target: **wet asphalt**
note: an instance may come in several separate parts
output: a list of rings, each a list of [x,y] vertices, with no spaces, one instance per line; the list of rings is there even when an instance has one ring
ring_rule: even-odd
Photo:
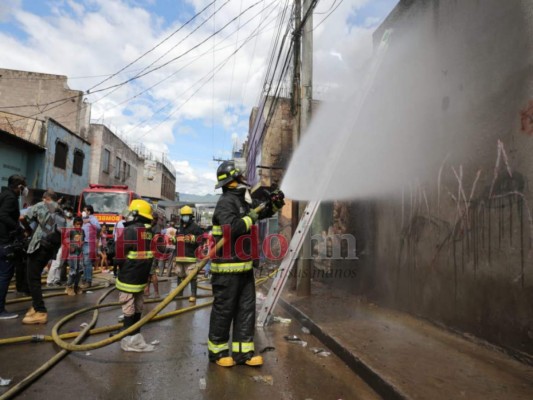
[[[288,324],[274,323],[256,330],[256,353],[270,346],[275,349],[263,353],[265,364],[257,369],[243,365],[225,369],[207,361],[207,337],[209,322],[210,307],[146,325],[141,331],[147,342],[160,341],[153,353],[127,353],[122,351],[118,342],[89,352],[70,353],[65,359],[19,395],[17,399],[211,399],[223,400],[266,399],[272,400],[375,399],[380,397],[334,354],[314,353],[319,349],[328,350],[317,338],[302,331],[302,326],[294,319]],[[0,321],[0,338],[39,334],[50,334],[53,325],[62,317],[78,309],[94,304],[104,291],[72,297],[64,296],[46,299],[50,322],[44,326],[25,326],[21,324],[22,316],[31,304],[27,303],[10,304],[8,310],[22,314],[17,320]],[[8,388],[0,387],[0,396],[59,351],[54,343],[26,343],[0,346],[0,378],[14,379]],[[117,323],[117,317],[121,314],[120,307],[101,310],[97,326]],[[77,318],[63,328],[62,332],[79,330],[79,324],[90,321],[92,312]],[[175,300],[162,311],[166,312],[189,306],[188,300]],[[301,343],[288,342],[283,336],[296,335],[308,344],[304,347]],[[168,293],[170,286],[169,282],[160,283],[161,294]],[[86,342],[101,340],[109,335],[105,334],[88,338]],[[118,295],[115,290],[105,301],[117,301]],[[278,306],[276,315],[287,317]],[[210,299],[198,299],[198,304]],[[9,294],[7,299],[14,298],[14,294]],[[153,306],[147,304],[145,312]]]

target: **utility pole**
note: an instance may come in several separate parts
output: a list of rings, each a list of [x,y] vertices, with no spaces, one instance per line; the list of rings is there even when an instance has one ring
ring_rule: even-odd
[[[301,0],[294,0],[294,25],[293,38],[294,42],[293,71],[292,93],[291,100],[291,111],[293,119],[292,152],[296,150],[300,137],[300,121],[301,93],[300,86],[301,50]],[[291,216],[291,228],[292,236],[294,236],[300,219],[299,210],[299,201],[292,201]],[[297,288],[296,274],[289,277],[290,283],[290,288],[294,290]],[[295,269],[298,273],[299,266],[297,261]]]
[[[303,0],[303,4],[304,26],[300,27],[302,47],[301,66],[301,91],[300,124],[300,136],[305,133],[310,123],[312,110],[312,94],[313,50],[313,9],[316,4],[316,0]],[[300,296],[309,296],[311,293],[311,274],[312,274],[310,230],[303,244],[301,255],[298,263],[296,292]],[[303,202],[299,202],[299,218],[303,217],[306,204]]]

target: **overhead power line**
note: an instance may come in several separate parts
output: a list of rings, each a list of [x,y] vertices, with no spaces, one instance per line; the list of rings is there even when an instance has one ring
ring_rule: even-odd
[[[150,86],[135,94],[127,99],[108,108],[103,113],[107,112],[119,106],[127,103],[137,98],[173,77],[198,60],[208,54],[210,54],[214,47],[212,47],[201,54],[195,57],[189,62],[174,72]],[[232,36],[239,33],[237,32],[249,24],[260,15],[262,15],[263,11],[254,15],[245,22],[235,31],[228,35],[216,44],[217,49],[215,51],[221,51],[234,46],[233,43],[219,48],[220,44],[221,44]],[[264,24],[265,26],[257,32],[252,35],[256,37],[262,33],[270,25],[271,21],[270,20]],[[78,111],[76,110],[55,118],[60,120],[74,114]],[[154,112],[155,115],[164,110],[172,102],[169,102]],[[272,1],[265,9],[269,8],[276,4],[276,1]],[[141,122],[140,121],[139,126],[153,118],[151,117]],[[93,105],[105,97],[102,97],[92,102]],[[245,43],[247,39],[246,39],[241,43]],[[100,117],[96,119],[102,118]]]
[[[88,93],[93,89],[101,85],[107,81],[111,79],[131,66],[158,48],[179,32],[184,28],[191,23],[200,15],[212,4],[217,0],[213,0],[211,3],[206,6],[200,11],[194,15],[177,29],[154,46],[115,73],[111,75],[99,83],[93,86],[87,90]]]
[[[181,96],[198,84],[201,83],[201,84],[187,99],[176,108],[161,121],[156,125],[136,139],[139,140],[144,137],[169,119],[174,115],[186,104],[207,84],[212,80],[215,76],[229,61],[234,56],[255,36],[262,25],[264,24],[268,17],[266,19],[262,20],[258,26],[235,51],[234,51],[212,71],[201,78],[193,84],[190,88],[186,90],[178,96]],[[126,132],[127,133],[140,126],[138,123],[136,126]],[[274,11],[272,9],[271,13]],[[205,81],[202,83],[203,79]]]
[[[194,46],[188,50],[160,65],[135,76],[124,81],[120,83],[101,89],[96,90],[89,93],[96,93],[102,91],[108,90],[120,86],[122,86],[147,75],[163,68],[173,62],[181,58],[185,55],[198,48],[205,43],[210,39],[225,29],[235,21],[242,15],[249,11],[258,5],[263,0],[259,0],[244,10],[243,12],[236,16],[227,23],[199,43]]]

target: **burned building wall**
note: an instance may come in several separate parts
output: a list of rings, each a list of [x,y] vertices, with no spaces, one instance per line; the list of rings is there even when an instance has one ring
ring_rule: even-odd
[[[433,96],[439,96],[439,108],[434,110],[436,123],[426,134],[429,146],[453,145],[450,152],[429,162],[423,180],[414,174],[401,190],[373,200],[366,211],[357,201],[350,208],[349,225],[358,238],[359,254],[367,241],[367,263],[352,290],[373,296],[377,301],[479,336],[499,345],[521,352],[533,354],[533,213],[533,197],[530,181],[533,176],[533,77],[531,43],[533,20],[533,5],[526,1],[442,2],[444,1],[401,1],[401,15],[396,14],[390,26],[400,38],[406,29],[414,30],[416,35],[434,38],[436,56],[433,61],[439,76]],[[407,67],[428,56],[414,45],[406,51],[403,61]],[[408,107],[417,90],[407,86],[409,79],[404,79],[405,103],[396,106]],[[462,60],[453,55],[458,51],[466,55]],[[397,77],[400,82],[404,78],[400,69]]]

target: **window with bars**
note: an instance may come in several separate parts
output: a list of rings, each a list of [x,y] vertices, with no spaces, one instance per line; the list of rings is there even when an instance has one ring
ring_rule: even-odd
[[[54,166],[58,168],[65,169],[66,169],[67,160],[68,152],[68,145],[65,143],[61,141],[57,140],[56,142],[54,160]]]
[[[115,177],[116,179],[120,179],[121,171],[121,161],[120,157],[116,157],[115,162]]]
[[[104,149],[102,167],[103,165],[103,172],[105,173],[109,173],[110,171],[110,163],[111,153],[108,149]]]
[[[75,149],[74,153],[73,168],[73,173],[79,175],[80,177],[83,173],[83,168],[84,158],[85,156],[83,152],[79,149]]]

